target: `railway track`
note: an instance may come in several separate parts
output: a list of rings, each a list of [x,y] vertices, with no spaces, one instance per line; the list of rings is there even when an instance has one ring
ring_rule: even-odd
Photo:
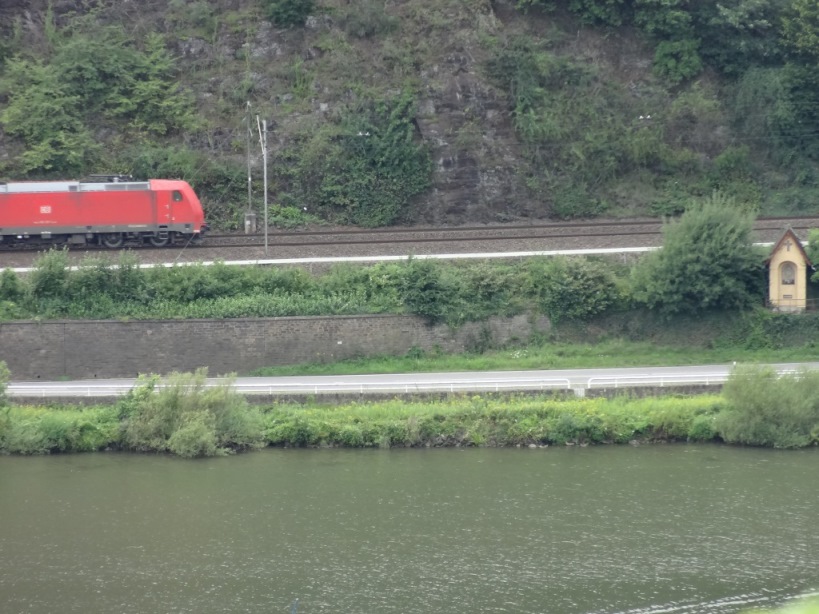
[[[586,222],[516,225],[491,227],[481,226],[449,228],[347,229],[329,231],[319,230],[268,233],[268,244],[280,247],[304,247],[326,245],[378,245],[466,242],[548,239],[552,238],[573,239],[608,237],[660,237],[662,233],[662,223],[658,221],[620,221],[616,222]],[[806,235],[809,229],[819,227],[819,217],[807,218],[759,218],[754,229],[756,233],[781,233],[785,226],[789,226],[800,235]],[[264,234],[258,233],[250,235],[211,235],[199,248],[214,247],[258,247],[264,243]]]
[[[662,221],[641,219],[528,224],[442,228],[322,229],[268,232],[268,253],[264,249],[264,234],[210,234],[202,244],[160,248],[145,246],[136,249],[140,261],[146,263],[193,262],[208,260],[240,260],[270,257],[291,258],[338,256],[365,256],[470,252],[539,251],[545,249],[566,249],[636,247],[659,246],[662,240]],[[785,227],[791,226],[802,239],[806,239],[808,230],[819,226],[819,216],[761,218],[755,223],[754,238],[757,242],[777,240]],[[0,268],[30,266],[44,247],[33,249],[0,249]],[[117,258],[118,250],[85,247],[71,250],[70,258],[77,263],[86,257]]]

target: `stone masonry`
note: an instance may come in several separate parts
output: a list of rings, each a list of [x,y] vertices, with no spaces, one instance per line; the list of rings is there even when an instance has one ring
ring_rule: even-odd
[[[471,323],[454,330],[444,325],[429,326],[420,318],[408,316],[378,315],[371,316],[159,321],[29,321],[0,323],[0,360],[6,361],[14,380],[37,380],[134,377],[141,373],[167,374],[173,371],[189,371],[206,366],[211,376],[233,373],[245,374],[264,366],[334,361],[354,357],[380,355],[402,355],[414,347],[426,350],[438,348],[445,352],[459,352],[485,343],[502,344],[517,339],[526,340],[533,332],[549,330],[548,319],[523,316],[493,319],[482,323]]]

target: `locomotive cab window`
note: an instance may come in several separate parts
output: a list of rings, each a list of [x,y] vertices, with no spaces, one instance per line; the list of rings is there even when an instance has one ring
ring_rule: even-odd
[[[175,189],[172,193],[172,200],[175,202],[181,202],[183,199],[181,192]]]

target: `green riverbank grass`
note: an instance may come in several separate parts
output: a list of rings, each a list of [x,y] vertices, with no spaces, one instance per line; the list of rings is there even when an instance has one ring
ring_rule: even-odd
[[[799,448],[819,444],[819,371],[802,371],[781,376],[769,367],[739,366],[719,394],[688,396],[581,398],[546,395],[461,395],[438,399],[353,402],[335,405],[279,402],[262,408],[251,404],[234,390],[230,380],[216,387],[205,387],[206,373],[174,374],[161,381],[156,377],[144,378],[112,407],[27,407],[0,403],[0,452],[23,454],[94,451],[103,449],[169,453],[188,458],[218,455],[265,446],[373,448],[459,446],[520,446],[618,444],[633,442],[713,441],[779,448]]]
[[[71,406],[41,407],[13,405],[0,410],[0,451],[9,454],[45,454],[53,452],[91,452],[105,449],[117,443],[120,438],[120,422],[116,407],[75,407]]]
[[[266,415],[267,427],[266,438],[272,445],[295,446],[392,447],[473,446],[518,446],[523,445],[627,443],[633,441],[709,441],[715,438],[714,420],[723,404],[722,397],[711,395],[638,399],[624,397],[613,399],[559,399],[547,397],[499,397],[474,395],[431,402],[409,402],[398,400],[379,403],[354,403],[336,407],[287,405],[275,406]]]
[[[336,406],[283,403],[260,409],[222,394],[223,403],[213,404],[214,394],[205,406],[152,395],[148,398],[138,391],[113,407],[41,407],[11,406],[3,410],[0,420],[0,453],[33,454],[111,450],[170,453],[185,457],[209,456],[266,445],[290,447],[378,447],[497,446],[627,443],[631,441],[709,441],[717,438],[714,422],[725,402],[717,395],[687,397],[592,399],[565,399],[543,396],[462,396],[433,401],[392,401],[351,403]],[[225,428],[226,417],[233,430]]]
[[[272,366],[255,370],[251,375],[264,376],[364,374],[379,373],[439,372],[465,371],[594,368],[642,366],[675,366],[701,364],[801,362],[817,360],[817,348],[805,346],[789,348],[756,350],[736,348],[659,347],[649,343],[621,341],[617,340],[591,344],[571,344],[553,343],[501,350],[493,350],[478,354],[463,354],[451,355],[414,349],[403,356],[387,356],[352,359],[333,363]]]

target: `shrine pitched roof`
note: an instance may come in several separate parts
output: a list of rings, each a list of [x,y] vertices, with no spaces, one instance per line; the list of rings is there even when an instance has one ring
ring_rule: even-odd
[[[789,227],[785,231],[782,236],[773,247],[768,258],[765,260],[766,264],[769,264],[774,255],[783,248],[789,249],[790,245],[795,245],[798,251],[808,266],[813,266],[811,261],[806,252],[801,242],[793,230]],[[787,244],[789,240],[791,243]]]

